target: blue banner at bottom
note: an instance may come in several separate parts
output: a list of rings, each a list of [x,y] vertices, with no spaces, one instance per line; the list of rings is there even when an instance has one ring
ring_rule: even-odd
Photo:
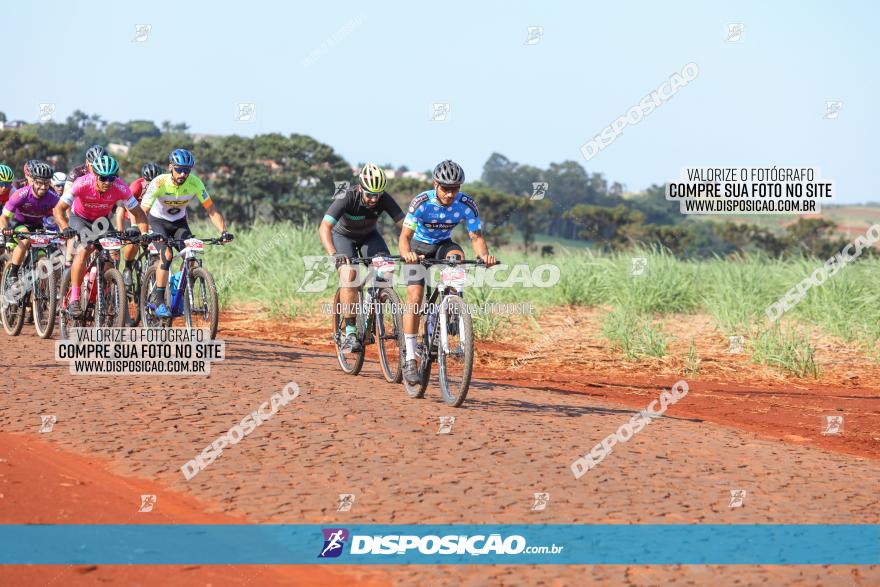
[[[426,525],[137,525],[0,525],[0,564],[493,564],[555,564],[578,565],[607,564],[833,564],[856,565],[880,564],[880,525]]]

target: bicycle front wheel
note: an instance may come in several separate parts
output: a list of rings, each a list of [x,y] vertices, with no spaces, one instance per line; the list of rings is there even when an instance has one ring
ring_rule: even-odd
[[[210,338],[214,339],[217,333],[219,320],[218,297],[213,277],[205,268],[197,267],[188,274],[188,285],[189,291],[184,294],[184,311],[185,323],[188,328],[205,329],[210,330]]]
[[[348,374],[357,375],[363,366],[365,355],[364,341],[365,321],[362,313],[358,313],[355,317],[355,321],[357,329],[356,336],[362,343],[360,352],[353,352],[345,349],[346,329],[345,319],[340,299],[340,291],[336,290],[333,303],[333,325],[334,339],[337,351],[337,359],[342,370]],[[362,294],[359,290],[355,308],[361,309],[363,299]]]
[[[11,262],[4,266],[0,280],[0,315],[5,333],[10,336],[19,336],[24,324],[26,304],[21,303],[21,298],[28,295],[25,288],[25,284],[21,281],[24,277],[24,270],[19,270],[19,283],[13,288],[9,277],[12,266]]]
[[[96,327],[123,327],[126,316],[126,290],[122,274],[116,268],[109,268],[103,274],[103,291],[99,291],[100,299],[100,308],[96,309],[95,322]]]
[[[402,324],[402,305],[399,296],[391,287],[379,289],[376,317],[376,335],[381,363],[385,380],[391,383],[400,383],[402,379],[402,374],[404,339]]]
[[[467,395],[472,374],[474,347],[471,315],[468,311],[462,298],[457,295],[449,295],[444,298],[438,318],[438,328],[440,327],[439,320],[446,320],[446,341],[440,334],[438,348],[438,378],[444,400],[449,406],[460,407]]]
[[[56,272],[51,262],[44,257],[37,263],[37,274],[35,292],[32,303],[35,329],[39,337],[45,339],[50,338],[54,330],[57,306],[57,289]]]

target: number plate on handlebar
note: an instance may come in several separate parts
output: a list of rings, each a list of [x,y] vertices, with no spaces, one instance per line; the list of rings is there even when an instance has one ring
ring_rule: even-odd
[[[193,238],[184,240],[185,246],[192,252],[199,252],[203,251],[204,247],[204,242],[198,239]]]
[[[121,240],[117,238],[113,237],[106,237],[98,240],[102,249],[110,251],[119,250],[121,247]]]
[[[155,244],[151,242],[148,246],[147,249],[149,254],[154,254],[158,255],[159,252]]]
[[[372,258],[371,264],[375,269],[378,274],[390,274],[394,272],[395,268],[395,263],[393,260],[382,258]]]
[[[45,248],[49,245],[52,240],[52,237],[46,236],[38,236],[34,235],[29,238],[32,247],[37,248]]]
[[[466,277],[465,269],[461,267],[446,267],[441,272],[440,278],[441,284],[453,288],[460,289],[465,285]]]

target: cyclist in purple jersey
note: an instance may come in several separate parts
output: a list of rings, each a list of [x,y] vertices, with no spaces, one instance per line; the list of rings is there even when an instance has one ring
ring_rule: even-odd
[[[17,280],[19,270],[31,242],[23,236],[27,232],[43,230],[43,218],[51,217],[55,206],[59,200],[58,194],[49,187],[54,170],[45,162],[33,160],[28,162],[28,176],[33,184],[16,191],[4,206],[0,219],[0,228],[4,237],[10,237],[15,233],[20,235],[15,249],[12,255],[9,277],[11,285]]]

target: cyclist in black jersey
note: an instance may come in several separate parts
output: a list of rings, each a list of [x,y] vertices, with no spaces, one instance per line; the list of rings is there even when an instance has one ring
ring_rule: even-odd
[[[353,284],[356,276],[354,268],[346,266],[350,258],[364,256],[368,257],[383,254],[389,254],[389,249],[376,227],[381,213],[386,212],[400,229],[405,215],[401,208],[385,190],[387,179],[382,169],[374,164],[366,164],[359,174],[359,184],[350,188],[335,198],[324,216],[319,228],[319,234],[326,252],[333,257],[339,272],[341,283]],[[356,319],[350,309],[357,303],[357,287],[341,287],[340,297],[346,324],[345,351],[358,352],[362,349],[356,335]]]

